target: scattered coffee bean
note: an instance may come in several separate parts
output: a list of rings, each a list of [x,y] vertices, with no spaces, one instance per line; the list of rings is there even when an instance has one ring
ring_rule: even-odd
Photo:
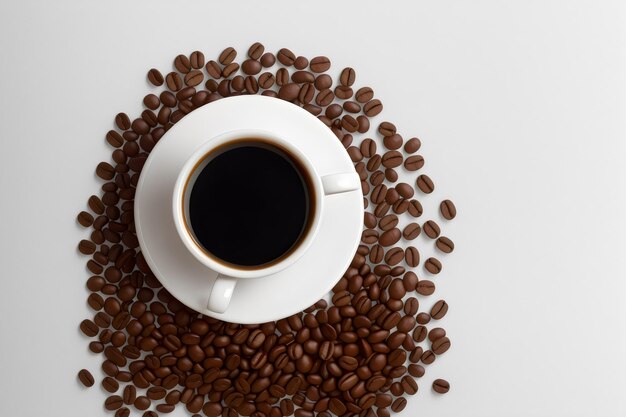
[[[424,265],[427,271],[431,273],[432,274],[437,274],[441,272],[442,266],[441,262],[435,258],[430,257],[426,260]]]
[[[407,247],[404,254],[404,258],[407,265],[414,268],[418,266],[420,261],[420,257],[417,248],[413,247],[414,246],[411,246]]]
[[[327,57],[323,56],[319,56],[312,59],[311,59],[309,67],[313,72],[320,73],[327,71],[330,68],[331,64],[330,60]]]
[[[401,148],[403,143],[403,138],[398,134],[391,134],[393,135],[386,136],[383,140],[383,142],[386,148],[390,150],[396,150]]]
[[[416,183],[418,188],[423,192],[427,194],[429,194],[433,192],[434,188],[434,184],[428,175],[422,174],[417,179]]]
[[[454,249],[454,245],[453,241],[446,237],[442,236],[437,239],[436,243],[436,247],[440,250],[445,253],[451,253]]]
[[[86,387],[90,387],[94,385],[94,378],[92,374],[87,370],[85,369],[81,369],[78,374],[78,378],[82,384]]]
[[[378,240],[379,244],[383,246],[391,246],[397,243],[401,237],[401,233],[399,229],[395,228],[392,229],[387,231],[386,231],[382,234]]]
[[[428,221],[424,223],[423,227],[422,227],[424,232],[428,237],[432,239],[436,239],[440,234],[440,228],[437,224],[437,223],[432,220],[428,220]]]
[[[378,99],[374,99],[369,101],[365,104],[363,109],[365,114],[369,117],[373,117],[377,115],[382,111],[383,107],[382,103]]]
[[[223,65],[227,65],[233,62],[237,55],[237,53],[235,49],[231,47],[227,47],[229,48],[224,49],[220,55],[218,59],[221,64]]]
[[[417,285],[416,290],[420,295],[428,296],[433,294],[435,290],[435,286],[433,282],[428,280],[420,280]]]
[[[448,305],[444,300],[440,300],[435,303],[431,309],[431,310],[430,314],[432,318],[438,320],[444,317],[446,314],[448,310]]]
[[[412,154],[416,152],[420,149],[421,145],[421,141],[417,138],[416,137],[409,139],[405,144],[404,149],[406,153]]]
[[[153,68],[148,72],[147,77],[150,83],[155,86],[159,86],[163,85],[164,81],[164,79],[160,71],[156,69]]]
[[[456,208],[454,204],[451,200],[445,200],[441,202],[440,207],[440,211],[442,215],[445,219],[450,220],[454,219],[456,216]]]
[[[450,388],[450,384],[446,380],[442,379],[436,379],[435,381],[434,379],[432,386],[434,391],[440,394],[444,394],[448,392]]]
[[[431,349],[436,355],[440,355],[444,353],[449,349],[451,344],[449,339],[446,337],[441,337],[433,342]]]
[[[407,170],[412,171],[416,171],[420,169],[424,166],[424,158],[420,155],[412,155],[407,158],[404,162],[404,166]]]

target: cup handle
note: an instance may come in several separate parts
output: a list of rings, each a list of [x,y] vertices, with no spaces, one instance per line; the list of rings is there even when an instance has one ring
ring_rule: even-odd
[[[361,188],[361,182],[359,176],[355,171],[350,173],[342,173],[327,175],[321,178],[325,196],[329,195],[357,190]]]
[[[223,313],[229,306],[237,281],[237,279],[232,277],[219,274],[216,278],[211,291],[206,309],[216,313]]]

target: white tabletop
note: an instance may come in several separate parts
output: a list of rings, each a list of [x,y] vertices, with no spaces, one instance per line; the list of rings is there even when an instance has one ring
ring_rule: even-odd
[[[145,73],[149,67],[168,68],[175,54],[199,49],[213,55],[229,44],[243,50],[258,39],[273,51],[285,46],[304,56],[328,55],[336,71],[349,64],[357,70],[357,84],[372,86],[401,133],[421,136],[429,173],[438,185],[433,199],[452,197],[460,214],[445,230],[456,243],[455,253],[444,260],[444,271],[438,279],[438,293],[451,304],[444,322],[454,347],[431,366],[403,415],[431,417],[622,416],[626,415],[626,320],[624,251],[626,231],[625,144],[625,53],[624,10],[619,1],[414,1],[395,7],[380,1],[338,2],[248,1],[236,2],[137,0],[133,1],[17,0],[0,2],[0,183],[3,194],[0,200],[0,416],[104,416],[102,391],[97,387],[85,391],[76,381],[76,372],[85,366],[99,376],[100,358],[87,352],[87,340],[78,332],[78,323],[87,315],[84,260],[74,249],[85,233],[74,220],[99,183],[91,172],[110,152],[103,139],[117,111],[138,114],[146,90]],[[453,389],[445,396],[434,396],[428,386],[437,376],[450,380]],[[186,415],[184,408],[172,415]]]

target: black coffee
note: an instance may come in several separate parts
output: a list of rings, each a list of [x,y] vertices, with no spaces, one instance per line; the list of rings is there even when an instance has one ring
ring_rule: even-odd
[[[292,251],[306,232],[313,209],[309,196],[310,183],[298,161],[287,153],[261,141],[248,140],[229,145],[211,153],[208,158],[213,158],[201,171],[192,187],[189,205],[189,221],[197,241],[207,252],[226,263],[248,267],[260,266],[280,259]]]

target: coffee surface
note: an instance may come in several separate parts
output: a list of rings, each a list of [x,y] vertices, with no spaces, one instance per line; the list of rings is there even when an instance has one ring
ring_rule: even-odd
[[[309,214],[309,199],[307,185],[294,160],[284,152],[259,142],[244,142],[215,156],[201,171],[192,186],[189,204],[189,220],[198,243],[214,256],[228,263],[247,267],[264,265],[280,258],[289,252],[299,240],[307,226]]]

